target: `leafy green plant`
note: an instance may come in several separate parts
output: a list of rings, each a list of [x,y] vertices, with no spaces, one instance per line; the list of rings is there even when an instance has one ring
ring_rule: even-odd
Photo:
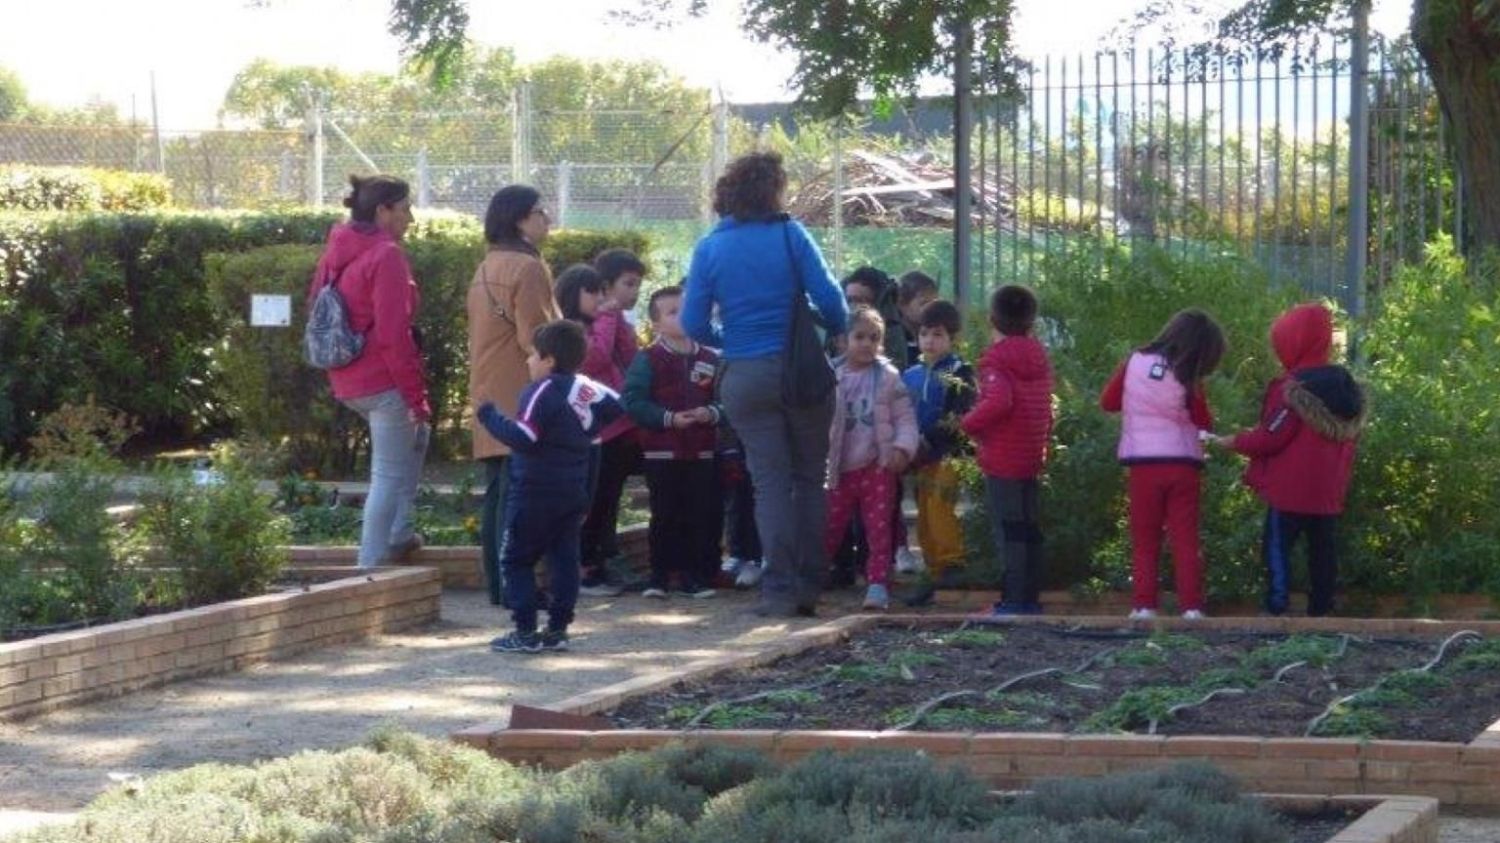
[[[984,649],[997,647],[1004,643],[1005,637],[1003,633],[990,630],[976,629],[963,629],[938,636],[937,641],[943,645],[964,649]]]
[[[24,165],[2,165],[0,169],[0,210],[39,211],[149,211],[170,205],[171,183],[160,174],[81,167],[44,167]]]
[[[1324,667],[1333,662],[1345,645],[1339,636],[1296,634],[1258,647],[1244,656],[1241,662],[1250,669],[1265,669],[1280,668],[1296,662],[1304,662],[1313,667]]]
[[[289,535],[286,520],[274,512],[272,498],[257,489],[257,477],[236,461],[232,452],[221,449],[215,462],[216,480],[205,483],[197,482],[189,472],[168,468],[158,473],[156,486],[143,497],[143,511],[140,521],[143,539],[155,548],[178,572],[186,598],[195,604],[228,600],[263,593],[288,562],[285,546]]]

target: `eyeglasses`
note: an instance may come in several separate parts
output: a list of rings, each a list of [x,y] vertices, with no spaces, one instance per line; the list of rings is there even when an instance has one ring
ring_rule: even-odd
[[[533,208],[532,214],[537,214],[550,221],[551,217],[550,213],[544,208],[540,206],[537,206]]]

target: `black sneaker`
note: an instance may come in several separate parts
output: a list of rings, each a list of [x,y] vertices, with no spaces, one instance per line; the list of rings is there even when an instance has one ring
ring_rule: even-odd
[[[569,637],[566,631],[545,630],[539,634],[540,648],[541,652],[566,652],[569,648]]]
[[[676,588],[673,593],[678,596],[696,599],[705,599],[714,597],[716,594],[716,590],[693,583],[683,583]]]
[[[513,654],[533,654],[540,653],[543,648],[542,638],[535,633],[528,633],[515,631],[492,640],[490,647],[493,652]]]
[[[610,581],[606,576],[598,573],[590,573],[581,580],[579,594],[592,597],[614,597],[623,594],[623,586]]]

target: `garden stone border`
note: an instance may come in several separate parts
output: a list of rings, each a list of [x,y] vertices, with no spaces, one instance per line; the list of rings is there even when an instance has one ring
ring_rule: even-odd
[[[309,582],[301,588],[207,606],[0,644],[0,720],[15,720],[64,707],[202,675],[235,671],[256,663],[284,658],[301,652],[421,625],[439,619],[441,579],[437,571],[424,568],[387,568],[354,574],[349,569],[305,571],[311,580],[339,577],[325,582]]]
[[[435,569],[441,574],[443,588],[471,590],[484,590],[486,586],[481,566],[481,548],[475,544],[454,546],[428,546],[417,550],[403,566],[421,566]],[[295,545],[288,548],[291,563],[290,570],[297,571],[331,565],[353,566],[357,560],[358,546],[337,546]],[[618,531],[620,550],[634,565],[644,570],[648,562],[647,528],[643,525],[634,525]]]
[[[1363,810],[1363,814],[1332,837],[1325,843],[1439,843],[1439,802],[1429,797],[1366,795],[1342,795],[1326,797],[1313,797],[1285,794],[1261,794],[1257,797],[1278,811],[1293,814],[1315,814],[1343,810]]]
[[[491,721],[453,733],[452,740],[482,749],[503,760],[558,768],[631,750],[649,750],[674,741],[758,748],[779,761],[792,761],[818,750],[869,747],[916,750],[966,767],[999,790],[1023,789],[1036,779],[1060,776],[1093,776],[1123,770],[1157,767],[1189,759],[1206,760],[1241,779],[1249,789],[1275,793],[1316,795],[1395,794],[1435,798],[1445,805],[1500,808],[1500,721],[1469,743],[1416,741],[1218,736],[1079,735],[1055,733],[1016,733],[730,730],[509,730],[506,723]],[[853,615],[791,635],[787,639],[750,652],[709,659],[619,683],[561,701],[551,710],[574,715],[598,714],[623,702],[676,684],[767,664],[780,658],[831,644],[878,625],[947,626],[973,619],[960,615]],[[1371,635],[1406,634],[1446,635],[1465,629],[1500,636],[1500,622],[1283,617],[1182,619],[1130,622],[1117,617],[1041,617],[997,619],[993,625],[1050,625],[1171,630],[1236,630],[1279,633],[1342,632]]]

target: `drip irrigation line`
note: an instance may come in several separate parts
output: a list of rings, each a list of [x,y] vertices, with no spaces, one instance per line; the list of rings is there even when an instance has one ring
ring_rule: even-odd
[[[1108,654],[1116,652],[1118,648],[1107,648],[1091,655],[1074,668],[1050,667],[1026,672],[1012,677],[983,693],[987,697],[993,696],[1002,692],[1006,689],[1025,681],[1055,674],[1062,676],[1075,675],[1088,669],[1094,662]],[[969,689],[945,693],[929,700],[917,707],[909,718],[892,728],[891,731],[903,731],[918,724],[935,709],[953,700],[980,695],[980,691]]]
[[[1407,673],[1428,673],[1442,661],[1449,647],[1458,641],[1469,639],[1482,639],[1481,635],[1473,630],[1462,630],[1450,636],[1441,643],[1435,656],[1421,666],[1386,674],[1370,686],[1334,700],[1318,715],[1310,721],[1304,732],[1304,738],[1313,735],[1317,728],[1331,716],[1340,707],[1348,704],[1362,696],[1379,688],[1387,681],[1395,676]]]
[[[1163,719],[1170,719],[1180,712],[1192,708],[1202,705],[1220,696],[1236,696],[1246,694],[1246,689],[1234,687],[1223,687],[1209,692],[1198,700],[1178,704],[1168,708]],[[1151,718],[1148,725],[1148,735],[1156,735],[1159,723],[1158,718]]]
[[[758,692],[737,698],[715,702],[702,709],[684,725],[684,729],[694,729],[709,715],[715,711],[734,705],[752,702],[783,694],[810,691],[820,688],[833,682],[835,677],[830,675],[813,682],[790,688],[781,688]]]

